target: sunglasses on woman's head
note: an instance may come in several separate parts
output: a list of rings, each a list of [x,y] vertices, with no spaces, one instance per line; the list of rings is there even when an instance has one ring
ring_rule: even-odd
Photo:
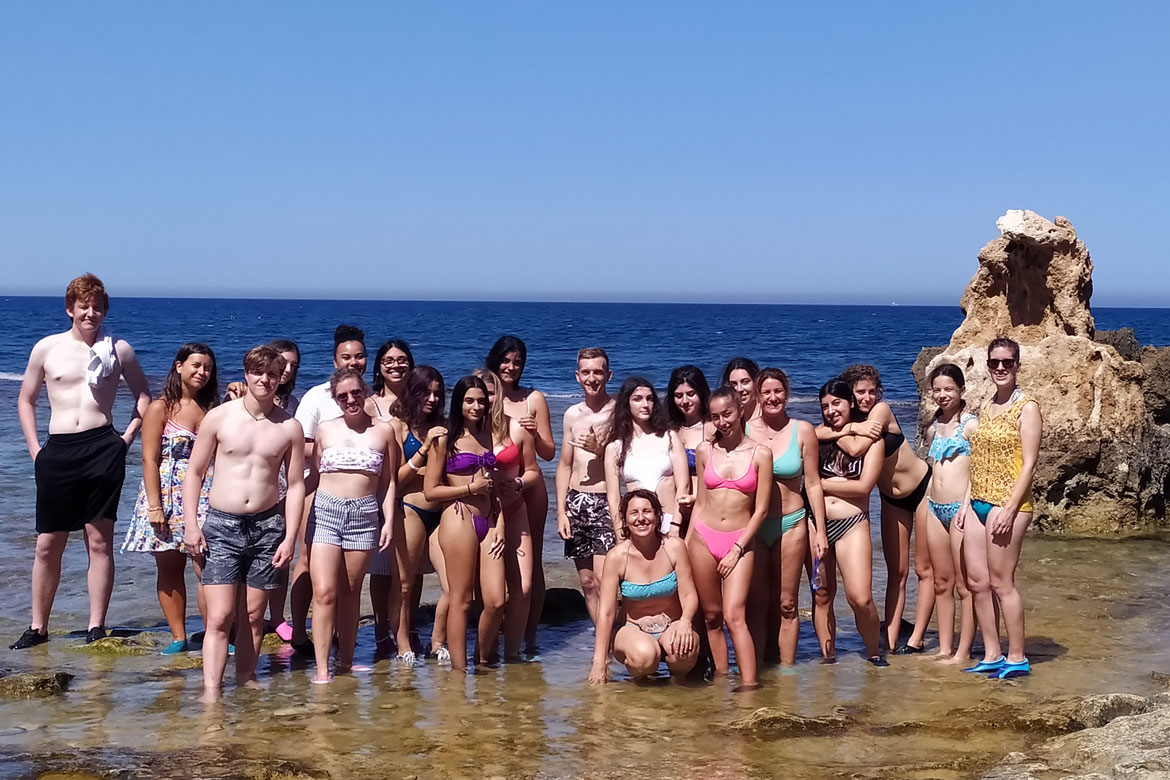
[[[997,359],[992,358],[987,361],[988,368],[993,370],[1000,369],[1011,369],[1015,367],[1017,362],[1015,358]]]

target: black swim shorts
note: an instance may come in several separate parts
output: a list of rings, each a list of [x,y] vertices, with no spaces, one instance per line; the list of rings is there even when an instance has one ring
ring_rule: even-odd
[[[110,425],[71,434],[51,434],[35,459],[34,468],[37,489],[36,528],[37,533],[70,532],[81,530],[85,525],[98,520],[115,520],[125,475],[126,443]]]

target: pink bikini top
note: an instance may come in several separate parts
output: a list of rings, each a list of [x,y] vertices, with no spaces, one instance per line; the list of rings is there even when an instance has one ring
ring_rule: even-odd
[[[755,448],[753,449],[748,468],[744,475],[734,479],[728,479],[717,474],[713,467],[715,448],[711,447],[711,454],[704,470],[704,481],[707,489],[734,489],[747,494],[755,493],[757,486],[757,473],[754,462]]]

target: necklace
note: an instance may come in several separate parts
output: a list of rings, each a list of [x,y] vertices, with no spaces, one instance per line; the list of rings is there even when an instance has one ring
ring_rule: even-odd
[[[264,413],[263,415],[259,416],[255,414],[248,408],[247,399],[245,398],[243,402],[243,407],[248,413],[255,421],[259,421],[268,419],[268,413]]]
[[[769,423],[761,415],[760,420],[764,429],[766,438],[770,441],[774,440],[775,437],[778,436],[785,426],[783,425],[777,429],[773,429]]]

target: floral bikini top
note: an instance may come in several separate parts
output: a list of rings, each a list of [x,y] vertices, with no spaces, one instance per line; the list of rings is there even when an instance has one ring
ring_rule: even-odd
[[[972,455],[970,441],[964,436],[963,431],[969,421],[976,419],[976,415],[969,413],[962,413],[955,434],[949,437],[940,437],[937,432],[938,420],[934,421],[932,428],[933,438],[928,455],[929,459],[937,463],[950,458]]]
[[[381,451],[366,447],[348,446],[336,446],[323,449],[320,456],[320,473],[351,472],[364,473],[375,476],[381,473],[383,462],[383,455]]]

